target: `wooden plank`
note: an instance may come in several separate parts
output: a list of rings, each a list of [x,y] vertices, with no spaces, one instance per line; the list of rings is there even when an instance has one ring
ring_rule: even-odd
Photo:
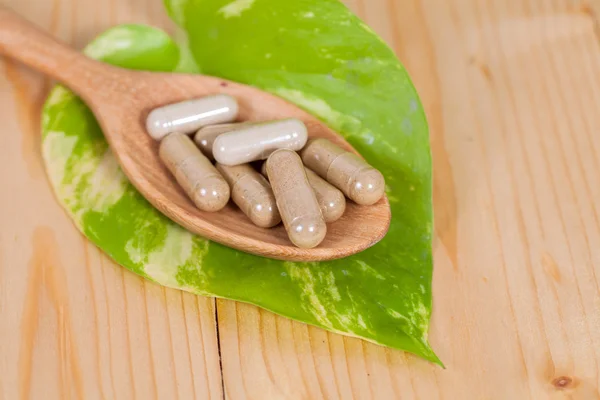
[[[80,235],[56,201],[47,182],[40,158],[39,121],[40,109],[50,84],[45,79],[11,62],[3,61],[0,66],[0,118],[4,120],[1,164],[0,233],[0,399],[33,398],[119,398],[123,399],[182,398],[223,398],[217,341],[214,300],[163,288],[148,282],[117,266]],[[64,40],[79,48],[104,29],[121,22],[145,22],[171,29],[159,1],[96,2],[90,0],[10,1],[7,5]]]
[[[595,108],[599,88],[600,54],[594,14],[600,4],[545,0],[531,1],[437,0],[350,0],[346,2],[395,49],[411,74],[422,97],[429,118],[435,168],[434,191],[436,222],[434,304],[431,339],[448,369],[441,370],[408,355],[284,320],[251,306],[218,302],[221,342],[225,388],[231,398],[259,398],[265,393],[291,398],[491,398],[561,398],[598,399],[600,350],[600,227],[597,220],[600,203],[599,135],[600,121]]]
[[[600,399],[600,132],[600,77],[600,50],[597,18],[600,1],[560,0],[347,0],[349,4],[395,49],[415,81],[429,118],[435,168],[434,191],[436,218],[434,301],[431,341],[448,368],[443,370],[404,353],[327,332],[282,318],[252,306],[219,299],[217,304],[224,383],[220,375],[214,301],[155,286],[114,265],[78,233],[52,197],[39,157],[39,110],[50,83],[10,62],[0,64],[0,117],[4,120],[0,180],[3,194],[0,205],[0,398],[221,398],[224,384],[226,398],[386,398]],[[145,0],[94,2],[90,0],[8,1],[9,6],[79,48],[103,29],[120,22],[146,22],[170,28],[159,1]]]

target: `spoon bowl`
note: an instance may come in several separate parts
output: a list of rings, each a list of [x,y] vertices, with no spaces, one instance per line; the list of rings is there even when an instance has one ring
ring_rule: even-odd
[[[349,201],[344,216],[328,226],[327,237],[318,247],[311,249],[297,248],[291,243],[283,226],[267,229],[257,227],[231,202],[221,211],[214,213],[205,212],[197,209],[158,158],[158,143],[147,134],[145,126],[147,116],[154,108],[181,101],[216,94],[227,94],[237,99],[240,108],[239,121],[257,122],[288,118],[298,118],[306,124],[310,137],[324,137],[349,151],[356,152],[342,137],[316,118],[289,102],[253,87],[209,76],[134,71],[118,68],[89,59],[51,38],[13,13],[0,7],[0,52],[16,59],[63,82],[81,97],[94,113],[123,171],[139,192],[155,207],[172,220],[192,232],[219,243],[250,253],[277,259],[295,261],[320,261],[342,258],[364,250],[381,240],[387,232],[392,217],[386,196],[373,206],[360,206]]]

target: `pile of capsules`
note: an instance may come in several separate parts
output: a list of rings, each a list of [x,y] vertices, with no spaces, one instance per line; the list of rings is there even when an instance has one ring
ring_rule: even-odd
[[[326,224],[337,220],[343,215],[346,208],[345,196],[360,205],[372,205],[382,198],[385,188],[383,175],[356,155],[346,151],[326,139],[321,138],[308,140],[307,128],[301,120],[293,119],[256,123],[231,123],[238,118],[238,103],[232,96],[215,95],[173,104],[152,110],[147,118],[147,130],[151,137],[160,142],[159,156],[181,187],[200,210],[214,213],[225,207],[230,198],[257,227],[268,228],[275,226],[282,221],[292,243],[300,248],[312,248],[318,246],[326,236],[327,228]],[[255,169],[250,163],[266,159],[261,168]]]

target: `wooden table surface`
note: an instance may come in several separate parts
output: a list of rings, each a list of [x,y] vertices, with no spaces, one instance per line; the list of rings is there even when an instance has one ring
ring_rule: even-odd
[[[390,43],[409,70],[422,97],[430,121],[435,170],[435,238],[434,308],[430,339],[448,369],[442,369],[409,355],[290,321],[249,305],[195,296],[154,285],[117,266],[80,235],[54,199],[40,161],[40,108],[51,82],[9,61],[0,59],[0,312],[0,399],[132,399],[219,398],[240,399],[318,398],[370,399],[599,399],[600,393],[600,73],[599,0],[350,0],[346,3]],[[80,49],[97,33],[117,23],[145,22],[173,30],[158,0],[0,0],[57,36]]]

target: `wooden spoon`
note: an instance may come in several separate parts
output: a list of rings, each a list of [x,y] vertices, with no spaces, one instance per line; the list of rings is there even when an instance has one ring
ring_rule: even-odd
[[[262,121],[294,117],[306,122],[311,137],[325,137],[350,151],[355,151],[343,138],[313,116],[282,99],[252,87],[209,76],[131,71],[111,66],[88,58],[57,41],[7,9],[0,7],[0,52],[64,83],[81,97],[94,113],[126,176],[151,204],[172,220],[191,231],[209,239],[246,252],[283,260],[304,261],[317,261],[341,258],[357,253],[373,245],[383,238],[389,227],[391,215],[388,199],[384,198],[372,206],[359,206],[349,201],[345,215],[339,220],[329,225],[327,238],[315,249],[303,249],[292,246],[282,225],[271,229],[262,229],[255,226],[232,204],[218,213],[209,213],[198,210],[179,187],[158,158],[158,143],[150,138],[145,129],[145,119],[152,109],[167,104],[218,93],[228,94],[236,98],[240,105],[240,121]]]

